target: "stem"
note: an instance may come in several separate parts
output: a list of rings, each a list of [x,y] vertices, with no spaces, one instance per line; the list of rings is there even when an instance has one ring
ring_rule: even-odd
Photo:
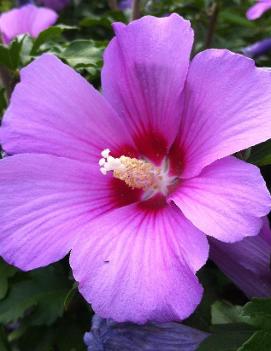
[[[5,88],[7,97],[9,99],[13,90],[15,86],[19,80],[19,77],[18,72],[12,72],[8,70],[5,66],[1,65],[0,66],[0,87],[3,86],[1,87]]]
[[[111,10],[114,11],[118,11],[119,9],[118,5],[117,0],[107,0],[108,5]]]
[[[140,12],[140,0],[133,0],[132,7],[132,13],[131,20],[139,19],[141,17]]]
[[[8,69],[5,67],[1,65],[0,66],[0,87],[1,85],[4,89],[5,88],[8,98],[10,97],[12,88],[11,86],[12,84],[12,80],[11,75]]]
[[[207,34],[204,47],[206,48],[204,49],[210,48],[212,43],[216,27],[219,11],[219,6],[217,2],[214,2],[210,9],[210,13],[209,18],[210,18],[209,23]]]
[[[5,88],[9,86],[10,80],[10,75],[8,71],[4,66],[0,65],[0,83],[4,88],[5,86]]]

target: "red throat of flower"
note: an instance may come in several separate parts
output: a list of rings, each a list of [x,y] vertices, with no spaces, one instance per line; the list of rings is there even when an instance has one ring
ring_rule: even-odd
[[[147,160],[128,157],[123,155],[118,158],[111,157],[109,149],[106,149],[101,152],[102,157],[99,162],[101,173],[105,175],[112,170],[114,178],[121,180],[132,189],[140,189],[144,191],[142,200],[146,200],[160,193],[164,196],[167,196],[170,188],[177,180],[177,178],[168,174],[168,162],[165,158],[159,167],[155,166],[151,162]]]

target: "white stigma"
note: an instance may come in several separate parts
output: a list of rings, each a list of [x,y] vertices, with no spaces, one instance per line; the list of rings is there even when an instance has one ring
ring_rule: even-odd
[[[102,158],[99,160],[100,170],[103,175],[105,175],[108,173],[106,172],[112,171],[121,170],[125,168],[123,164],[121,162],[119,158],[115,158],[112,156],[110,156],[110,150],[108,149],[106,149],[101,152]]]

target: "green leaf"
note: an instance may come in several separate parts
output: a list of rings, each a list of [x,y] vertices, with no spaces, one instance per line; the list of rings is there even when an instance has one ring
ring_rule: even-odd
[[[251,29],[255,28],[255,24],[252,22],[247,20],[245,16],[240,15],[237,13],[232,11],[226,10],[222,10],[219,15],[220,19],[230,24],[237,25],[241,25],[239,26],[246,27]]]
[[[32,54],[31,53],[33,46],[34,40],[35,39],[29,36],[27,34],[24,38],[23,44],[21,49],[20,56],[22,66],[24,66],[31,62],[31,61],[33,58]]]
[[[18,349],[24,351],[53,351],[57,350],[62,351],[86,351],[86,347],[83,341],[83,337],[85,330],[81,330],[79,325],[70,320],[66,321],[62,320],[59,324],[54,324],[51,328],[45,327],[34,327],[30,329],[29,328],[19,341],[20,348]]]
[[[49,267],[49,268],[37,271],[32,272],[33,283],[40,288],[35,298],[38,303],[37,307],[34,312],[31,318],[31,323],[35,325],[40,325],[44,324],[49,325],[53,323],[57,318],[63,314],[65,305],[65,300],[68,293],[70,289],[70,287],[65,277],[57,273],[53,267]]]
[[[227,324],[225,325],[221,325],[212,329],[211,334],[207,339],[202,342],[197,351],[237,351],[238,347],[242,346],[245,341],[248,340],[253,333],[253,330],[249,326],[240,324]]]
[[[64,30],[68,30],[75,29],[77,28],[73,26],[60,25],[56,25],[56,26],[49,27],[49,28],[41,32],[34,42],[34,43],[33,47],[31,51],[31,55],[36,55],[41,46],[46,42],[50,41],[54,41],[58,39],[61,35]]]
[[[112,23],[113,21],[109,19],[111,18],[105,17],[91,16],[93,17],[87,17],[80,21],[80,26],[87,27],[98,26],[98,25],[106,27],[111,29]]]
[[[258,331],[253,334],[241,347],[239,347],[237,351],[270,351],[271,349],[271,332],[263,331]]]
[[[57,331],[56,345],[57,345],[59,350],[64,351],[86,351],[86,346],[84,345],[83,338],[83,334],[78,325],[72,322],[70,322],[58,327],[60,328]],[[67,336],[68,335],[71,337],[67,338]]]
[[[271,298],[256,298],[247,303],[244,307],[231,305],[230,303],[224,302],[217,302],[212,305],[212,323],[217,324],[211,331],[211,336],[200,346],[199,351],[208,351],[212,350],[227,351],[271,351]]]
[[[230,304],[229,302],[223,301],[218,301],[213,304],[211,308],[212,314],[212,324],[218,324],[239,323],[246,323],[249,318],[241,315],[242,310],[242,306],[234,305]]]
[[[15,322],[20,318],[28,311],[29,314],[28,319],[29,323],[35,325],[39,325],[43,324],[48,325],[54,322],[57,318],[63,314],[64,308],[64,302],[70,286],[67,286],[67,281],[60,275],[56,271],[52,266],[48,268],[34,271],[29,274],[30,279],[16,283],[12,287],[6,299],[0,301],[0,322],[5,323]]]
[[[72,301],[74,297],[77,292],[77,284],[74,284],[73,286],[67,294],[64,302],[64,306],[65,310],[67,310],[72,302]]]
[[[0,299],[1,299],[6,295],[8,288],[8,278],[12,277],[16,272],[16,269],[13,267],[7,264],[2,260],[0,260]]]
[[[62,58],[66,60],[68,64],[75,68],[83,68],[97,66],[102,59],[102,55],[105,45],[103,42],[99,42],[92,40],[75,40],[68,45],[59,55]]]
[[[15,70],[19,67],[20,59],[20,53],[24,39],[24,36],[23,36],[15,38],[12,42],[11,42],[9,46],[5,46],[1,44],[0,45],[0,65],[3,65],[10,69],[14,71]]]
[[[28,309],[36,304],[36,300],[34,296],[37,292],[35,286],[33,286],[33,282],[29,280],[30,281],[24,281],[13,285],[9,294],[6,299],[0,302],[0,322],[4,323],[8,323],[17,321],[26,311]]]
[[[4,88],[0,88],[0,118],[1,118],[3,113],[7,106],[6,95],[5,90]],[[0,292],[1,290],[1,285],[0,287]],[[0,299],[1,297],[1,292],[0,294]]]
[[[8,11],[10,9],[11,5],[11,0],[1,0],[0,3],[0,13],[3,12]]]
[[[258,145],[252,148],[251,154],[248,160],[248,162],[250,162],[259,166],[271,165],[271,139],[267,141]]]
[[[93,27],[97,28],[98,26],[106,28],[112,31],[112,23],[117,22],[126,22],[126,18],[123,12],[119,11],[120,12],[111,12],[109,13],[105,16],[99,16],[92,14],[82,19],[79,24],[83,27]]]
[[[43,326],[44,327],[36,327],[30,328],[23,333],[21,338],[18,342],[19,344],[19,348],[17,348],[21,351],[56,351],[54,343],[55,335],[56,332],[54,328],[49,329]]]
[[[9,345],[8,344],[7,338],[5,332],[4,333],[4,328],[1,327],[0,330],[0,350],[3,351],[11,351],[11,349]]]
[[[247,303],[243,308],[242,315],[250,317],[249,322],[252,325],[259,328],[264,329],[271,331],[271,299],[269,298],[255,298],[251,300],[253,301]]]
[[[217,292],[216,287],[217,289],[218,284],[214,270],[209,268],[205,266],[205,267],[201,269],[198,273],[199,280],[200,280],[204,288],[204,292],[203,297],[200,304],[196,310],[186,321],[187,324],[192,327],[207,331],[209,331],[209,327],[211,323],[211,305],[218,299]]]

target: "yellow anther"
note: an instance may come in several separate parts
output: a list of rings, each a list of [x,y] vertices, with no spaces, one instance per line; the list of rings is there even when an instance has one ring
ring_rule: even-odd
[[[114,177],[123,181],[130,187],[134,189],[134,188],[146,190],[155,190],[159,188],[159,185],[162,179],[161,172],[160,168],[156,167],[150,163],[146,161],[128,157],[124,156],[117,158],[110,156],[110,150],[106,149],[102,153],[103,158],[99,162],[101,172],[105,175],[110,171],[113,171],[113,175]]]
[[[159,181],[160,169],[152,165],[151,163],[141,160],[124,156],[119,157],[121,164],[125,167],[114,170],[113,173],[114,177],[123,181],[132,188],[136,188],[145,190],[157,188],[158,184],[156,183]]]

